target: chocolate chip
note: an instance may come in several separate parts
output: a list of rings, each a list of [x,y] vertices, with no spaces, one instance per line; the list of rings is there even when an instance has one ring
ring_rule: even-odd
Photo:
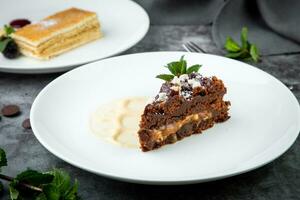
[[[26,129],[31,129],[30,119],[28,118],[24,120],[22,124],[23,128]]]
[[[8,106],[4,106],[1,111],[3,116],[10,117],[16,116],[20,114],[20,110],[19,106],[15,105],[6,105]]]

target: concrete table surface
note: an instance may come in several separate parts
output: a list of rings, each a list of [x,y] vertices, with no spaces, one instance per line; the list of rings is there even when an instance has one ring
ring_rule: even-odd
[[[2,117],[0,124],[0,146],[6,150],[8,158],[9,166],[4,169],[4,173],[12,176],[24,169],[29,168],[40,170],[47,170],[55,167],[64,169],[80,182],[79,192],[84,200],[109,199],[198,199],[206,200],[221,199],[235,200],[240,199],[246,200],[255,199],[261,200],[270,199],[274,200],[278,199],[293,200],[300,199],[300,140],[299,138],[287,152],[279,158],[266,166],[245,174],[213,182],[182,186],[154,186],[133,184],[112,180],[83,171],[57,158],[46,150],[37,140],[30,130],[24,130],[21,125],[23,120],[29,117],[30,108],[34,99],[44,86],[61,74],[33,75],[23,75],[0,73],[0,107],[6,104],[15,104],[20,105],[22,112],[20,116],[13,118],[8,118]],[[210,25],[152,25],[148,33],[144,39],[134,47],[123,53],[125,54],[149,51],[182,50],[181,44],[187,41],[192,40],[198,44],[209,53],[216,54],[221,54],[212,41]],[[280,80],[291,83],[300,83],[300,55],[282,55],[263,58],[261,63],[254,65],[257,67],[275,76]],[[299,88],[293,91],[298,100],[300,100],[300,91]],[[8,190],[0,199],[8,199]]]

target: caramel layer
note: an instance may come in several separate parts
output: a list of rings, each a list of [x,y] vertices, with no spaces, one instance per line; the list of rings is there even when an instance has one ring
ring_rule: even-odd
[[[196,114],[193,114],[188,116],[182,120],[163,126],[158,129],[153,129],[150,134],[156,142],[161,142],[165,140],[168,136],[175,133],[179,130],[186,124],[193,122],[201,123],[201,122],[212,118],[212,113],[207,111]]]

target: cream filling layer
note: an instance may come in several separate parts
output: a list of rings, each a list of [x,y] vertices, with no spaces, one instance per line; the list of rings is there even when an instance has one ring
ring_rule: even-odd
[[[102,35],[100,31],[100,27],[98,23],[97,23],[86,26],[80,28],[82,29],[78,29],[71,32],[65,33],[61,35],[55,37],[43,43],[36,47],[30,45],[24,42],[20,41],[16,41],[19,46],[21,51],[28,52],[31,54],[39,56],[46,56],[50,55],[55,54],[59,51],[75,46],[76,47],[83,44],[96,39],[101,38]]]

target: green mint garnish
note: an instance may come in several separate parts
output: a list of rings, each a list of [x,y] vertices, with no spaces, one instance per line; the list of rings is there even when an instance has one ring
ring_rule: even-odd
[[[188,67],[187,66],[187,62],[184,58],[182,55],[180,59],[181,60],[168,63],[165,67],[172,73],[170,74],[160,74],[155,77],[166,81],[171,81],[175,76],[179,77],[181,75],[186,74],[190,74],[194,72],[198,72],[201,66],[202,65],[195,65]]]
[[[65,171],[57,169],[47,172],[41,172],[29,169],[18,174],[15,178],[4,175],[0,173],[0,178],[7,181],[10,181],[9,187],[10,197],[11,200],[31,199],[38,200],[58,200],[62,199],[67,200],[79,200],[80,198],[78,195],[78,184],[77,180],[73,181],[72,182],[71,178]],[[1,173],[1,167],[7,166],[7,161],[5,151],[0,148],[0,171]],[[0,181],[0,194],[3,190],[3,186]]]
[[[230,37],[227,37],[226,41],[225,46],[224,46],[227,51],[226,57],[232,58],[234,59],[251,60],[255,62],[258,62],[260,58],[259,52],[257,47],[255,44],[251,44],[248,40],[248,29],[247,27],[243,27],[241,33],[241,45],[240,45]]]
[[[4,25],[4,31],[6,36],[11,36],[9,35],[15,32],[14,28],[8,25]]]
[[[10,36],[11,34],[15,32],[14,28],[8,25],[4,25],[4,34],[1,38],[0,36],[0,52],[3,52],[6,48],[9,42],[13,40]]]
[[[0,173],[1,171],[1,167],[7,166],[7,161],[6,154],[4,150],[0,148]]]
[[[9,37],[7,37],[5,38],[4,39],[0,41],[0,52],[3,52],[6,48],[9,42],[13,40]]]

